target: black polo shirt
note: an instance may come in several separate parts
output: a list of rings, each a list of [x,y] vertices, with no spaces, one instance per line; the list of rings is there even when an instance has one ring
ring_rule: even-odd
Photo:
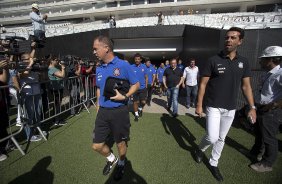
[[[173,69],[170,67],[169,67],[165,69],[163,76],[167,77],[166,78],[166,84],[168,88],[176,87],[176,85],[178,85],[180,81],[183,74],[182,70],[177,67],[174,69]]]
[[[218,53],[220,54],[214,56],[210,58],[206,64],[201,72],[201,77],[210,77],[206,88],[204,100],[204,105],[207,106],[217,108],[222,108],[230,110],[236,109],[238,94],[242,79],[251,76],[249,64],[247,59],[237,54],[237,56],[231,61],[229,57],[222,52]]]

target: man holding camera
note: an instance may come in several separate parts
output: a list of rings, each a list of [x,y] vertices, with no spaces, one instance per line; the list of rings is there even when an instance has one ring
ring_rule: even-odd
[[[93,75],[96,73],[96,69],[95,62],[90,60],[89,65],[82,65],[81,69],[82,79],[84,89],[86,92],[87,97],[86,98],[87,101],[86,102],[87,108],[90,108],[92,100],[90,99],[93,99],[95,95],[95,91],[94,87],[96,86],[96,75]],[[93,103],[94,105],[94,102]]]
[[[137,91],[139,87],[139,83],[136,76],[128,63],[114,56],[112,40],[105,36],[99,36],[94,39],[93,48],[93,52],[97,57],[98,59],[103,61],[103,63],[96,71],[97,76],[96,80],[97,86],[98,112],[95,123],[93,142],[93,149],[108,159],[103,171],[104,176],[105,175],[109,174],[113,166],[117,163],[117,168],[113,178],[116,180],[120,180],[123,175],[126,162],[127,142],[129,139],[129,135],[130,123],[129,112],[127,104],[129,96],[130,96]],[[131,85],[128,91],[121,94],[121,90],[119,91],[112,86],[108,88],[107,82],[109,78],[113,78],[118,81],[121,80],[127,80]],[[115,142],[116,142],[119,156],[119,159],[112,153],[109,147],[106,143],[107,138],[112,135]],[[110,91],[117,94],[111,97],[104,95]]]
[[[66,68],[64,64],[59,63],[58,58],[55,56],[50,56],[48,59],[49,66],[48,69],[48,76],[50,80],[50,88],[51,93],[54,98],[55,106],[54,108],[55,114],[59,114],[61,111],[61,104],[63,97],[64,83],[63,79],[65,78],[66,74]],[[58,118],[54,118],[54,121],[55,125],[62,125],[66,124],[62,121],[64,120],[59,120]],[[59,65],[61,69],[58,68]]]
[[[30,18],[32,21],[33,28],[34,32],[35,39],[40,41],[45,39],[45,24],[48,17],[47,14],[45,14],[42,16],[39,11],[39,7],[38,4],[34,3],[33,5],[32,3],[32,12],[30,14]]]

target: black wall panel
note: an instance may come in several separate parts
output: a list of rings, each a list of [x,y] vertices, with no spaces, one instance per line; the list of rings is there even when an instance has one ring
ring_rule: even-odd
[[[140,38],[153,38],[172,37],[181,37],[183,34],[185,27],[185,25],[162,25],[164,26],[158,25],[160,26],[137,27],[121,28],[111,29],[109,30],[109,34],[112,39],[121,39]]]
[[[108,35],[108,30],[101,30],[99,31],[95,31],[80,33],[55,37],[47,38],[45,48],[38,51],[39,55],[42,56],[48,55],[50,53],[58,55],[66,55],[70,54],[85,58],[93,58],[93,49],[92,51],[93,40],[96,36],[101,35]]]
[[[183,46],[183,51],[181,54],[181,59],[187,63],[187,59],[190,58],[194,58],[196,59],[196,63],[199,67],[201,69],[207,59],[218,52],[220,49],[220,30],[215,29],[211,29],[199,27],[191,26],[186,26],[183,36],[184,37]]]

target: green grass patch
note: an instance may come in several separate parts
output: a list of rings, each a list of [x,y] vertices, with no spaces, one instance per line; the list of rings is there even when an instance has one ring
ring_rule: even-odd
[[[138,123],[133,121],[133,116],[131,116],[131,133],[127,157],[129,161],[126,167],[126,172],[123,179],[118,183],[159,184],[210,183],[217,183],[208,169],[205,163],[197,164],[192,157],[191,153],[199,142],[205,132],[204,125],[204,119],[201,120],[186,116],[180,116],[176,119],[167,115],[145,113]],[[84,112],[79,115],[68,120],[68,124],[62,127],[52,130],[47,142],[42,141],[35,143],[31,143],[28,152],[25,156],[21,156],[19,151],[13,151],[9,153],[9,158],[0,163],[0,184],[12,183],[31,184],[35,183],[58,184],[70,184],[74,183],[91,184],[115,183],[112,178],[112,175],[106,176],[101,175],[106,159],[93,151],[91,147],[92,143],[92,133],[96,114],[95,110],[91,107],[91,114]],[[272,172],[268,173],[257,173],[249,168],[250,160],[237,150],[241,148],[250,149],[254,141],[254,137],[242,129],[232,127],[226,140],[226,144],[219,163],[219,167],[224,177],[224,183],[247,183],[262,184],[269,183],[276,184],[281,183],[282,179],[281,173],[282,167],[282,163],[281,144],[277,161]],[[114,144],[113,150],[115,154],[118,153]],[[210,148],[206,152],[207,158],[210,153]],[[281,142],[281,133],[278,138]]]

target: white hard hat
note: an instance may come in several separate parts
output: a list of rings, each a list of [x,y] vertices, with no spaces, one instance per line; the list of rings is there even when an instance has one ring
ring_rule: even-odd
[[[32,8],[36,8],[35,9],[39,10],[39,8],[38,4],[34,3],[32,4]]]
[[[268,47],[264,50],[259,58],[274,57],[282,57],[282,47],[278,46],[270,46]]]

